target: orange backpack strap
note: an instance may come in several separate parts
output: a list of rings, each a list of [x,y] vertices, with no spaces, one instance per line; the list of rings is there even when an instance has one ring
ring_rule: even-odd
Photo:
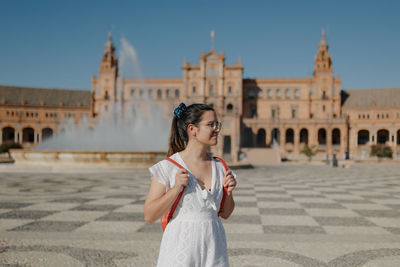
[[[218,213],[219,217],[220,216],[223,210],[223,208],[225,200],[227,193],[227,187],[224,187],[223,190],[223,194],[222,199],[220,205],[220,209]],[[223,165],[225,169],[225,174],[229,169],[227,165],[223,159],[218,157],[213,157],[216,159],[220,161]]]
[[[182,190],[179,194],[177,198],[172,206],[168,215],[168,223],[170,219],[172,219],[174,212],[183,194],[184,190]],[[172,163],[178,167],[182,169],[184,169],[184,167],[175,161],[168,157],[165,159]]]
[[[169,161],[178,167],[182,169],[184,169],[184,167],[175,161],[168,157],[165,159]]]
[[[213,157],[218,160],[222,163],[224,167],[226,172],[229,170],[229,169],[226,163],[223,159],[218,157]]]

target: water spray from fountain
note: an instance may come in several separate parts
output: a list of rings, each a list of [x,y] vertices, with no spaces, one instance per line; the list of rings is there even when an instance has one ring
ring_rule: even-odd
[[[53,136],[36,147],[36,149],[45,150],[72,150],[101,151],[166,151],[171,118],[164,115],[163,106],[150,99],[148,94],[144,94],[143,98],[138,103],[131,99],[130,90],[124,90],[123,85],[124,77],[132,77],[136,79],[135,88],[146,88],[147,86],[139,62],[136,50],[124,37],[121,40],[119,75],[116,88],[117,96],[115,100],[111,99],[106,114],[99,116],[95,125],[91,127],[90,118],[84,118],[77,124],[73,123],[75,119],[71,118],[67,121],[62,122],[64,129],[61,133]]]

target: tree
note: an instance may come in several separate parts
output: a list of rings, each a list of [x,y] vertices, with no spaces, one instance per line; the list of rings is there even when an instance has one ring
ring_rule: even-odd
[[[307,156],[309,161],[311,161],[312,157],[317,154],[317,150],[315,145],[311,146],[311,147],[306,144],[305,145],[301,151],[301,153],[306,155]]]
[[[371,147],[370,156],[376,156],[379,158],[385,158],[383,157],[392,158],[393,156],[393,152],[390,146],[380,145],[372,145]]]

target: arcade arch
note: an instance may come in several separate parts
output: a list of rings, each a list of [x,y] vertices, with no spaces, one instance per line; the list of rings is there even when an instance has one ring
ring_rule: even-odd
[[[340,136],[341,138],[340,130],[337,128],[336,128],[332,130],[332,145],[340,145]]]
[[[4,127],[2,130],[2,142],[14,142],[15,138],[15,129],[12,127]]]
[[[25,143],[34,143],[35,137],[34,129],[30,127],[24,127],[22,133],[22,142]]]
[[[300,134],[300,143],[307,144],[308,144],[308,130],[306,128],[302,128],[304,129],[301,129]]]
[[[385,144],[388,140],[389,142],[389,131],[385,129],[380,129],[382,130],[378,130],[377,135],[377,143],[380,144]]]
[[[326,139],[327,141],[326,130],[323,128],[322,128],[318,130],[318,144],[321,145],[325,145],[327,144]]]
[[[255,146],[260,147],[266,147],[266,133],[265,129],[261,128],[262,129],[259,129],[257,133],[257,137],[256,139],[257,145]]]

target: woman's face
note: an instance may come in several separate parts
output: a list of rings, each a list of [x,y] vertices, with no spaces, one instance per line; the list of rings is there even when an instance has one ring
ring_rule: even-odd
[[[208,146],[213,146],[217,144],[218,135],[220,132],[220,128],[214,126],[218,123],[216,115],[214,111],[204,111],[201,120],[198,124],[197,126],[196,139],[200,142]]]

